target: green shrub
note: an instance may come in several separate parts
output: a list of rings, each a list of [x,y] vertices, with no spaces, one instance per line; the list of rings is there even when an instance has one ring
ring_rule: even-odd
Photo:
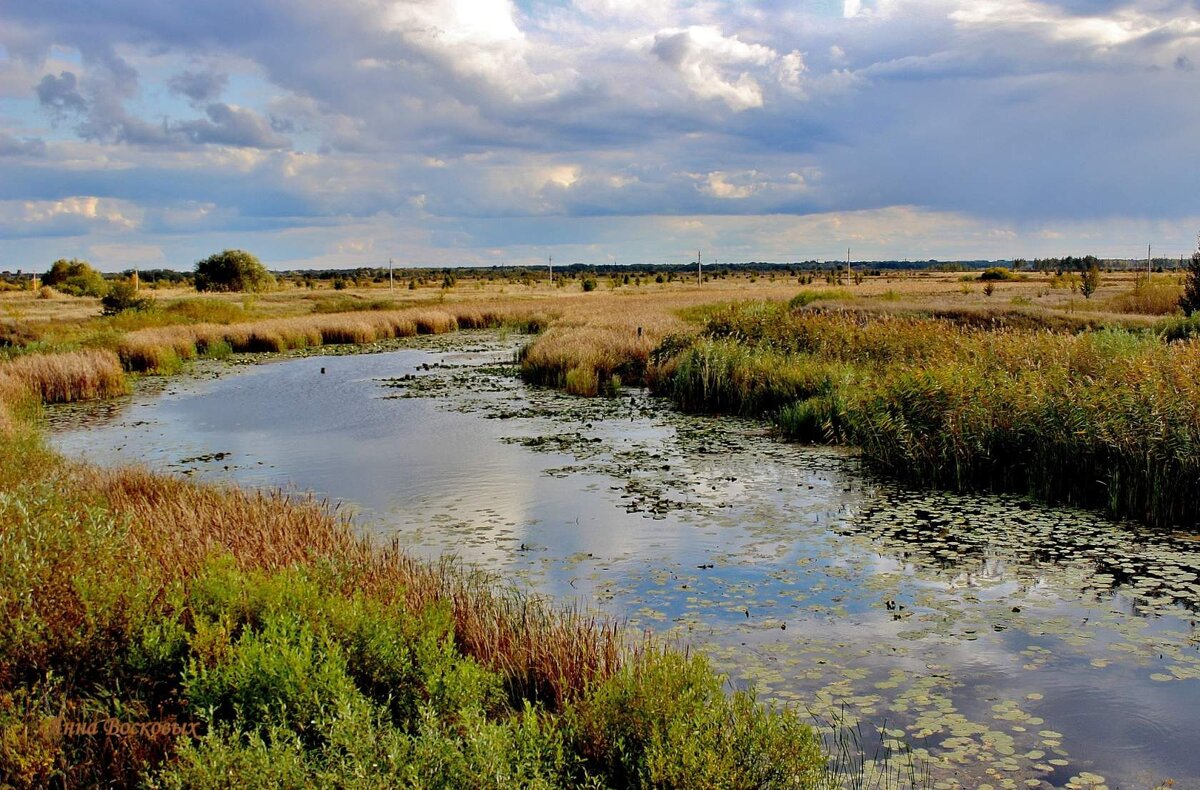
[[[85,261],[74,259],[61,259],[54,262],[49,270],[42,278],[43,285],[51,287],[63,293],[76,296],[102,297],[109,289],[101,274]]]
[[[220,360],[227,359],[234,353],[231,345],[228,341],[221,339],[213,339],[197,345],[199,354],[205,358]]]
[[[826,786],[819,743],[813,733],[792,711],[768,711],[756,705],[752,697],[741,691],[727,697],[718,677],[700,657],[686,658],[677,654],[650,652],[643,660],[608,680],[566,712],[577,750],[586,758],[589,773],[606,777],[612,787],[702,787],[719,778],[720,786],[732,788],[816,788]]]
[[[268,290],[275,285],[274,278],[254,255],[243,250],[228,249],[197,262],[195,266],[195,286],[198,291],[229,292],[256,292]]]
[[[120,281],[112,284],[106,294],[101,297],[102,313],[108,317],[126,311],[143,311],[149,309],[153,306],[153,298],[140,296],[134,285],[128,282]]]
[[[620,657],[621,673],[596,672],[565,695],[544,695],[529,680],[529,665],[491,660],[487,667],[464,652],[473,638],[457,599],[421,606],[378,576],[383,556],[321,549],[283,570],[249,570],[246,553],[180,566],[150,543],[135,514],[115,513],[73,464],[68,471],[28,432],[8,438],[0,464],[0,508],[5,562],[0,563],[0,777],[15,787],[69,786],[228,787],[535,787],[709,786],[715,779],[730,788],[818,787],[826,768],[814,735],[792,712],[769,712],[744,695],[725,696],[720,678],[699,661],[654,652]],[[55,715],[84,722],[111,716],[127,722],[172,721],[198,727],[195,735],[61,738],[44,725]],[[123,481],[148,487],[171,507],[177,484],[154,484],[144,475]],[[513,602],[517,618],[532,611],[518,599]],[[547,629],[571,626],[548,614]],[[229,514],[208,500],[216,521]]]
[[[582,279],[581,287],[584,292],[593,292],[597,287],[598,283],[595,277],[587,276]]]
[[[1000,267],[992,267],[986,269],[979,275],[978,280],[983,281],[1006,281],[1013,280],[1017,277],[1013,272],[1006,268]]]
[[[1166,342],[1177,342],[1200,337],[1200,314],[1195,313],[1185,318],[1177,318],[1165,320],[1160,326],[1160,334]]]

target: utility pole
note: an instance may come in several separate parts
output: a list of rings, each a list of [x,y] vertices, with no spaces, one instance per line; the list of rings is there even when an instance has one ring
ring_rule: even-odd
[[[393,260],[393,259],[389,257],[389,289],[394,292]]]
[[[698,249],[697,258],[697,269],[698,287],[702,287],[702,263],[701,254]]]
[[[851,258],[850,260],[851,250],[849,246],[847,249],[846,261],[847,273],[847,278],[852,281]]]
[[[549,273],[550,279],[550,283],[553,287],[554,281],[553,267],[552,260],[552,254],[548,257]]]
[[[1150,279],[1151,273],[1151,244],[1148,244],[1147,249],[1147,282],[1148,284]]]

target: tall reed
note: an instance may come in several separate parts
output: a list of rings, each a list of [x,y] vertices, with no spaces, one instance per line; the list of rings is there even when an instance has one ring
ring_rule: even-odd
[[[1196,527],[1200,512],[1200,341],[1167,343],[1153,333],[1118,330],[1055,332],[1003,328],[991,330],[944,319],[788,310],[774,305],[744,305],[712,313],[700,337],[660,348],[650,383],[686,409],[762,416],[773,420],[788,437],[857,444],[870,465],[914,482],[955,488],[1029,492],[1046,500],[1100,508],[1155,525]]]
[[[90,350],[53,354],[31,354],[0,363],[0,375],[14,380],[30,390],[46,403],[61,403],[110,397],[127,392],[127,385],[121,363],[117,355],[109,351]]]

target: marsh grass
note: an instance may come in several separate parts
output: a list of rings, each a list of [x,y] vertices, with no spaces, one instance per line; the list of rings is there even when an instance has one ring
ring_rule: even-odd
[[[0,570],[0,772],[13,787],[106,785],[172,787],[358,785],[366,775],[386,786],[422,782],[446,787],[700,786],[717,775],[727,787],[831,787],[818,739],[794,713],[764,709],[744,694],[727,695],[707,664],[628,637],[616,624],[575,608],[563,608],[498,587],[495,580],[450,562],[430,563],[411,558],[398,545],[378,546],[355,537],[348,520],[315,499],[205,485],[135,469],[103,470],[66,462],[46,450],[35,433],[26,428],[5,439],[0,460],[0,515],[6,561]],[[46,725],[54,717],[83,722],[99,719],[195,721],[203,726],[196,739],[141,733],[119,738],[76,736]]]
[[[62,403],[111,397],[127,392],[127,385],[120,361],[111,351],[88,350],[54,354],[41,354],[21,356],[0,364],[0,376],[15,380],[32,392],[44,403]]]
[[[963,489],[1027,492],[1048,501],[1095,507],[1158,526],[1195,526],[1200,515],[1200,345],[1190,338],[1167,344],[1156,333],[1113,329],[1073,332],[981,327],[953,319],[788,310],[777,305],[752,303],[712,313],[702,333],[689,342],[662,348],[649,379],[654,388],[688,410],[742,414],[770,419],[791,439],[854,444],[873,467],[921,484]]]
[[[390,299],[366,299],[354,296],[338,296],[334,297],[321,297],[313,302],[312,313],[322,314],[348,312],[391,310],[397,309],[397,301]]]
[[[603,385],[611,382],[614,376],[627,383],[642,383],[654,342],[644,332],[640,338],[636,332],[622,327],[577,327],[551,328],[535,342],[524,347],[519,355],[522,374],[528,381],[565,389],[574,394],[589,396],[600,394]]]
[[[1158,316],[1173,315],[1180,312],[1179,300],[1183,293],[1183,287],[1177,283],[1153,282],[1129,289],[1107,299],[1105,305],[1110,311],[1118,313],[1152,315]]]
[[[211,356],[208,349],[218,349],[220,353],[277,352],[339,344],[368,344],[381,340],[425,334],[441,334],[462,328],[539,327],[546,321],[545,314],[532,307],[517,305],[488,308],[469,305],[457,305],[439,309],[418,308],[361,312],[344,312],[267,319],[226,324],[209,323],[145,328],[127,333],[116,341],[117,351],[127,370],[155,374],[174,373],[180,362],[198,356]]]

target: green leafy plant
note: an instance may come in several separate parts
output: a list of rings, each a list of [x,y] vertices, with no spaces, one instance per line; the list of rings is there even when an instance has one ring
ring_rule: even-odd
[[[149,309],[154,305],[151,297],[141,296],[133,284],[125,281],[120,281],[112,284],[107,293],[101,298],[102,310],[103,315],[114,315],[126,311],[143,311]]]
[[[232,292],[257,292],[271,289],[275,283],[274,278],[256,256],[243,250],[228,249],[197,262],[195,269],[195,285],[198,291]]]
[[[42,277],[42,284],[64,293],[75,296],[101,297],[107,292],[108,286],[101,274],[85,261],[77,259],[61,259],[54,262],[49,271]]]

